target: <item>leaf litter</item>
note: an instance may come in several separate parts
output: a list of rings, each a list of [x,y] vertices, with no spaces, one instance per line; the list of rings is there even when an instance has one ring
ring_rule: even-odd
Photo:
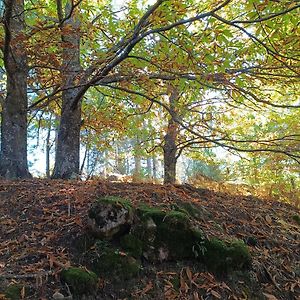
[[[62,269],[72,265],[80,265],[80,259],[73,246],[73,242],[84,232],[87,212],[91,204],[97,197],[109,195],[120,196],[129,199],[134,206],[144,203],[154,206],[172,207],[176,203],[191,203],[201,211],[195,225],[202,229],[208,237],[227,239],[237,238],[242,239],[249,245],[253,260],[253,265],[250,274],[259,285],[251,288],[244,278],[218,278],[204,269],[200,270],[190,262],[172,263],[165,263],[155,266],[146,266],[130,290],[130,299],[250,299],[247,290],[253,288],[258,289],[264,299],[300,299],[300,227],[293,219],[293,215],[300,215],[299,209],[284,203],[262,200],[249,196],[234,196],[224,193],[217,193],[209,190],[196,188],[190,185],[158,185],[147,183],[134,183],[99,181],[82,182],[78,181],[48,180],[33,179],[35,180],[10,181],[0,180],[0,287],[4,288],[11,284],[17,283],[22,285],[21,293],[22,299],[52,299],[53,292],[66,290],[59,280],[59,273]],[[117,286],[103,278],[99,282],[99,295],[94,299],[129,299],[126,287],[131,285]],[[0,299],[5,299],[4,294],[0,292]],[[29,292],[25,287],[30,287]]]

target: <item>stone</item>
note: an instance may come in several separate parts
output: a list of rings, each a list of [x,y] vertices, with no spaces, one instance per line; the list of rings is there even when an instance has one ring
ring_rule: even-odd
[[[109,197],[101,198],[94,202],[91,207],[88,214],[88,229],[92,235],[97,238],[110,240],[117,236],[124,234],[124,232],[128,232],[133,222],[133,211],[129,201],[118,197],[114,197]]]
[[[84,295],[94,295],[97,289],[98,279],[97,275],[93,272],[80,268],[72,267],[67,269],[66,269],[61,272],[60,277],[63,282],[67,283],[75,297],[81,297]]]

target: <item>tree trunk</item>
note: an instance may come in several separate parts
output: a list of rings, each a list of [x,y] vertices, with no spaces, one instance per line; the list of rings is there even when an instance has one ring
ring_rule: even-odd
[[[158,165],[157,159],[155,155],[155,153],[153,153],[152,156],[152,169],[153,179],[155,180],[158,178],[157,173],[158,167],[157,163]]]
[[[132,141],[134,142],[134,166],[133,177],[133,181],[138,182],[142,179],[141,163],[140,146],[140,141],[138,137],[137,136],[136,140]]]
[[[176,181],[176,174],[177,152],[177,137],[179,128],[178,124],[174,120],[174,116],[176,116],[176,105],[179,98],[179,94],[176,88],[171,87],[171,93],[169,97],[169,107],[171,114],[170,118],[168,122],[167,132],[164,138],[163,153],[164,151],[164,182],[165,184],[169,183],[174,184]]]
[[[24,15],[24,1],[7,0],[5,5],[4,24],[5,33],[4,48],[4,62],[7,78],[6,84],[7,90],[7,95],[2,105],[1,140],[0,165],[0,175],[8,179],[19,178],[27,178],[31,177],[28,169],[27,152],[27,108],[28,104],[27,93],[27,77],[28,73],[27,58],[24,43],[24,32],[25,28]]]
[[[46,139],[46,177],[49,178],[50,178],[50,155],[51,147],[52,147],[50,139],[51,135],[52,126],[51,121],[52,123],[52,115],[51,113],[49,120],[49,124]]]
[[[79,175],[80,155],[80,138],[81,116],[81,101],[79,101],[75,109],[71,107],[73,99],[78,95],[79,88],[75,86],[78,85],[78,82],[81,71],[80,58],[80,23],[73,10],[72,16],[63,22],[62,29],[63,57],[62,69],[61,73],[64,89],[62,93],[62,107],[60,123],[59,127],[55,160],[55,166],[52,178],[60,178],[67,179],[74,178]],[[66,6],[65,16],[68,16],[72,10],[72,4],[69,0]],[[59,13],[60,17],[62,15],[60,11]]]
[[[147,175],[148,179],[152,179],[153,178],[152,175],[152,162],[151,157],[147,157]]]

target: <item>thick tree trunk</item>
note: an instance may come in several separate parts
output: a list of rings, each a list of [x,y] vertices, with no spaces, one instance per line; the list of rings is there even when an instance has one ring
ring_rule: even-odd
[[[177,143],[176,145],[177,139],[179,126],[174,120],[174,116],[176,116],[176,108],[177,102],[179,98],[179,94],[176,88],[171,87],[171,93],[169,97],[169,107],[171,114],[168,124],[167,132],[164,138],[163,153],[164,151],[164,182],[165,184],[169,183],[174,184],[176,181],[176,174],[177,152]]]
[[[79,175],[80,155],[80,138],[81,116],[81,102],[78,103],[75,109],[71,107],[74,99],[77,95],[79,88],[77,87],[79,78],[81,72],[80,57],[80,24],[73,11],[73,15],[65,21],[64,20],[62,28],[63,56],[62,77],[64,89],[62,93],[62,109],[57,141],[54,172],[53,173],[52,178],[62,178],[66,179],[75,178]],[[66,15],[68,16],[71,11],[71,2],[68,2],[66,9]]]
[[[0,175],[8,179],[19,178],[26,178],[31,177],[28,169],[27,152],[27,108],[28,104],[27,93],[27,76],[28,72],[27,59],[24,43],[24,31],[25,27],[24,16],[24,1],[7,0],[5,5],[4,24],[5,31],[4,52],[4,62],[7,78],[7,95],[2,105],[1,140],[0,165]]]

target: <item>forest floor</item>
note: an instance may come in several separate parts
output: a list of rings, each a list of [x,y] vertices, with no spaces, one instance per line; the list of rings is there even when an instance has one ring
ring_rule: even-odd
[[[63,267],[80,265],[80,259],[73,247],[74,242],[85,230],[88,208],[97,197],[107,195],[115,195],[128,198],[134,206],[142,202],[153,206],[172,205],[179,200],[193,203],[206,212],[209,217],[198,220],[198,225],[208,236],[226,239],[239,238],[248,243],[253,259],[252,269],[249,273],[252,279],[236,272],[221,278],[204,269],[200,269],[192,262],[173,262],[144,266],[138,278],[128,282],[117,282],[103,278],[99,280],[99,294],[95,299],[256,299],[277,300],[300,299],[300,210],[288,204],[271,201],[262,200],[249,196],[235,196],[213,192],[209,190],[195,188],[189,185],[162,185],[96,181],[87,182],[34,179],[36,180],[14,181],[0,180],[0,299],[5,299],[4,290],[9,285],[18,283],[22,286],[21,295],[24,299],[52,299],[52,295],[58,290],[65,294],[66,290],[59,280],[59,274]]]

